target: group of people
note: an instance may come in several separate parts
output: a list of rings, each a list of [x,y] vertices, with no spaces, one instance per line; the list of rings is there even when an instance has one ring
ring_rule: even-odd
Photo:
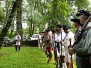
[[[90,21],[91,17],[89,16],[91,16],[90,12],[86,10],[81,10],[75,15],[79,18],[78,19],[74,19],[71,21],[75,22],[76,26],[74,26],[78,29],[76,29],[75,42],[74,41],[73,47],[69,47],[68,51],[69,49],[69,54],[71,55],[75,53],[76,53],[76,60],[77,68],[91,68],[91,49],[90,51],[91,47],[91,21],[90,23],[91,19]],[[80,23],[79,21],[80,19]]]
[[[70,45],[74,43],[74,34],[70,31],[70,27],[66,25],[63,26],[58,24],[56,27],[56,30],[55,30],[51,28],[50,27],[45,30],[45,32],[41,33],[40,32],[39,39],[41,41],[39,45],[40,46],[38,47],[43,49],[43,47],[48,58],[47,64],[48,63],[49,63],[53,60],[53,56],[54,54],[54,58],[56,65],[57,68],[60,67],[61,68],[63,66],[65,68],[69,68],[70,66],[70,57],[71,57],[68,52],[68,46]],[[70,43],[70,38],[71,40],[71,44]]]
[[[47,64],[48,63],[49,63],[53,60],[53,56],[54,54],[54,59],[56,64],[56,68],[60,67],[61,68],[73,68],[73,64],[72,55],[75,54],[76,54],[76,62],[77,68],[91,68],[91,49],[90,51],[91,47],[91,38],[90,38],[91,36],[90,35],[91,31],[90,26],[91,28],[90,17],[90,12],[89,12],[85,10],[82,10],[78,11],[79,12],[75,15],[78,17],[70,20],[73,22],[76,29],[76,32],[75,33],[71,32],[70,27],[67,25],[59,25],[61,24],[56,25],[56,30],[52,29],[54,28],[48,27],[44,32],[40,33],[39,38],[39,48],[44,49],[46,54],[48,58]]]

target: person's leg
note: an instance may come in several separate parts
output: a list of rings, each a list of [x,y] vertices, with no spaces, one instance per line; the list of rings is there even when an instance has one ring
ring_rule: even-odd
[[[60,57],[59,64],[59,68],[63,68],[63,63],[61,58]]]
[[[77,68],[82,68],[82,59],[80,57],[76,56],[76,62]]]
[[[63,63],[63,68],[67,68],[66,63],[67,62]]]
[[[53,56],[51,51],[50,56],[50,61],[54,60],[53,59]]]
[[[50,63],[52,60],[52,55],[49,51],[48,59],[47,63]]]
[[[15,49],[17,52],[17,45],[15,45]]]
[[[60,67],[59,66],[59,57],[57,57],[56,62],[56,68]]]
[[[48,60],[49,62],[52,61],[52,47],[48,47],[48,53],[49,59]]]
[[[58,61],[60,61],[59,66],[60,64],[60,68],[61,68],[65,67],[63,65],[65,62],[65,56],[60,56],[60,60]]]
[[[71,68],[70,65],[69,61],[68,63],[67,61],[66,64],[67,68]]]
[[[18,45],[18,49],[20,52],[20,45]]]
[[[90,60],[88,56],[87,58],[83,58],[81,64],[82,62],[82,68],[91,68]]]
[[[71,68],[69,67],[70,65],[70,57],[67,52],[65,48],[65,60],[66,68]]]
[[[51,62],[50,61],[50,53],[47,54],[48,59],[47,63]]]
[[[47,57],[49,56],[48,47],[47,45],[46,49],[46,53]]]
[[[57,48],[59,53],[60,53],[60,46],[58,42],[57,44]]]
[[[38,47],[40,50],[40,40],[38,40]]]
[[[90,63],[90,68],[91,68],[91,56],[89,57],[90,61],[89,60]]]
[[[54,48],[54,59],[56,63],[57,55],[57,50],[58,49]]]
[[[76,60],[77,68],[91,68],[90,59],[88,58],[83,58],[76,56]]]

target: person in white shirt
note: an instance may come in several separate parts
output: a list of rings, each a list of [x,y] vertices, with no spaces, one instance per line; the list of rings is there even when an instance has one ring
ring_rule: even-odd
[[[55,34],[56,32],[53,28],[52,31],[52,47],[54,51],[55,39]]]
[[[20,47],[21,43],[20,45],[21,37],[19,34],[18,32],[15,38],[16,43],[15,48],[16,52],[18,47],[18,51],[20,51]]]
[[[60,63],[60,67],[64,67],[65,65],[62,64],[64,63],[64,48],[61,43],[64,37],[65,37],[65,34],[62,28],[62,25],[57,25],[57,30],[55,35],[55,49],[54,50],[55,50],[55,55],[54,55],[56,60],[56,66],[58,66],[58,63],[59,63],[58,61],[60,61],[61,63]],[[60,59],[63,61],[61,62]],[[60,58],[61,57],[61,58]]]
[[[70,27],[66,26],[65,25],[64,29],[63,29],[66,34],[66,36],[64,38],[63,43],[65,51],[65,60],[67,68],[71,68],[70,65],[70,64],[71,58],[70,60],[71,56],[69,55],[68,48],[69,44],[70,46],[70,38],[71,40],[71,45],[73,45],[74,41],[74,34],[70,31]]]
[[[38,46],[39,50],[42,45],[42,37],[41,32],[39,32],[38,42]]]

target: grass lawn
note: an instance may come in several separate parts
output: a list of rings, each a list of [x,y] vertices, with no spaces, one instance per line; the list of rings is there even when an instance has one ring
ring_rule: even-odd
[[[37,49],[39,48],[33,47],[21,47],[21,51],[20,52],[16,52],[14,48],[15,47],[2,47],[2,49],[0,49],[0,68],[55,68],[55,66],[54,61],[48,64],[47,63],[47,59],[45,53],[41,50]]]

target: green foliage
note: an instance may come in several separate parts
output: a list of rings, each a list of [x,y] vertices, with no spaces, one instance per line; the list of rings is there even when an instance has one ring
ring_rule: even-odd
[[[5,3],[5,7],[1,7],[1,3],[0,6],[0,24],[2,28],[1,28],[2,30],[4,26],[5,27],[6,24],[11,11],[13,3],[13,1],[16,1],[14,0],[6,0]],[[2,5],[3,5],[3,4],[2,3]]]
[[[45,25],[48,24],[48,26],[54,26],[54,27],[58,24],[59,24],[63,23],[61,24],[71,25],[72,28],[73,26],[70,22],[70,16],[76,17],[75,16],[76,11],[77,13],[77,9],[82,9],[86,8],[89,4],[88,0],[85,1],[81,0],[82,1],[76,0],[27,0],[28,4],[27,5],[28,9],[24,12],[27,12],[28,24],[29,25],[31,24],[31,20],[33,25],[34,25],[34,33],[37,33],[38,31],[42,31],[46,28]],[[71,8],[74,6],[75,6],[75,8]],[[71,30],[74,32],[74,29]],[[32,31],[31,29],[30,31]]]
[[[5,21],[4,23],[5,25],[7,21],[11,11],[13,4],[15,0],[6,0],[4,10],[5,15],[4,13],[5,19],[4,17]]]
[[[90,5],[89,0],[75,0],[75,4],[78,8],[79,9],[88,9],[88,7],[89,3]]]
[[[37,33],[46,29],[46,26],[44,26],[48,24],[48,26],[54,26],[54,27],[58,24],[59,24],[63,23],[61,24],[71,25],[72,28],[74,26],[70,23],[71,15],[72,17],[76,17],[75,15],[78,10],[83,9],[87,9],[91,10],[89,5],[89,1],[88,0],[23,0],[23,5],[22,6],[23,8],[21,9],[23,13],[22,12],[23,17],[22,15],[22,21],[24,21],[28,26],[26,29],[29,36],[30,36],[34,33]],[[0,9],[0,14],[1,12],[0,17],[0,22],[2,18],[4,20],[3,22],[3,26],[5,26],[7,20],[12,8],[13,2],[16,0],[6,0],[5,3],[6,4],[4,8],[4,13],[6,14],[3,14],[3,11],[1,6]],[[26,1],[26,3],[24,3],[24,1]],[[72,29],[73,31],[75,30],[73,29]],[[2,24],[1,22],[0,24]],[[25,32],[24,30],[23,32]]]
[[[3,13],[3,9],[2,8],[0,3],[0,25],[4,17]]]

